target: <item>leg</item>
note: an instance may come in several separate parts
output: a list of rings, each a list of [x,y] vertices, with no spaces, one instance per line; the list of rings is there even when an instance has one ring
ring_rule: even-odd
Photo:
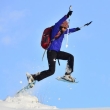
[[[71,73],[73,72],[74,62],[74,56],[68,53],[60,51],[59,53],[58,51],[57,58],[57,59],[66,60],[67,60],[67,65],[65,74],[62,78],[66,80],[71,82],[75,82],[75,80],[72,76],[71,78]]]
[[[33,77],[34,79],[39,81],[49,76],[54,74],[55,70],[55,66],[56,62],[57,53],[58,52],[54,51],[50,50],[52,51],[47,51],[47,57],[48,61],[49,69],[41,72],[40,73],[39,75],[33,75]]]
[[[67,60],[67,69],[66,74],[69,74],[73,72],[74,66],[74,56],[66,52],[60,51],[57,53],[57,59],[66,60]]]

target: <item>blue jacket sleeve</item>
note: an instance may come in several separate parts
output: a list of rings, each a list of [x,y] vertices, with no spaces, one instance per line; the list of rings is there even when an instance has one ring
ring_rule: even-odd
[[[76,32],[76,28],[72,28],[70,29],[69,30],[67,29],[64,34],[75,32]]]
[[[67,16],[66,15],[64,16],[57,22],[55,24],[52,29],[51,38],[52,40],[57,33],[58,33],[59,29],[59,28],[63,22],[67,19]]]
[[[55,26],[60,27],[63,22],[66,21],[67,17],[66,15],[63,17],[56,23],[55,24],[54,26],[57,27]]]

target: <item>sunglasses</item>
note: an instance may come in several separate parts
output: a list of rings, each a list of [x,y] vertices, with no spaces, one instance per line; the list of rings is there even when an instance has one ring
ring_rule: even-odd
[[[67,29],[66,27],[62,27],[62,28]]]

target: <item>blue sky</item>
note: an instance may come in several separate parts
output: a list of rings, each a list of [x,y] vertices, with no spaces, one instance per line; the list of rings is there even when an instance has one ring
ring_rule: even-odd
[[[44,103],[49,105],[56,106],[59,108],[83,108],[106,107],[110,107],[110,71],[109,67],[110,63],[110,54],[109,50],[110,46],[109,40],[110,41],[109,27],[110,23],[110,13],[109,15],[110,10],[109,6],[110,2],[109,0],[104,1],[96,0],[89,1],[87,0],[80,1],[72,0],[61,1],[57,0],[15,0],[0,0],[0,72],[1,74],[0,79],[1,83],[0,94],[0,99],[4,99],[8,96],[12,96],[20,89],[27,84],[26,75],[25,77],[26,72],[33,73],[44,70],[44,69],[48,69],[48,64],[46,58],[46,54],[42,62],[42,57],[44,50],[41,48],[40,43],[42,33],[45,28],[50,26],[57,22],[60,18],[67,14],[69,6],[72,5],[73,13],[70,19],[70,28],[79,27],[88,22],[93,20],[93,22],[90,26],[82,28],[81,30],[75,33],[69,35],[69,39],[68,48],[65,47],[66,43],[66,38],[64,39],[61,50],[68,52],[74,55],[75,61],[74,71],[72,76],[76,77],[79,82],[78,84],[71,84],[63,82],[60,82],[55,79],[57,76],[61,76],[65,74],[66,61],[60,61],[61,65],[60,67],[56,62],[56,71],[54,75],[39,82],[38,82],[33,90],[34,94]],[[24,82],[21,85],[20,81]]]

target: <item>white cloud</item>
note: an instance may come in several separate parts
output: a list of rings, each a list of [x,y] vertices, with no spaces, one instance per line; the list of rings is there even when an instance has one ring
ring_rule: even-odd
[[[0,37],[1,35],[0,39],[0,43],[4,45],[11,45],[16,43],[17,41],[18,43],[18,37],[16,36],[19,36],[19,32],[20,34],[19,30],[16,29],[16,27],[18,28],[17,26],[20,20],[20,23],[23,18],[24,20],[24,18],[27,14],[27,10],[14,10],[7,8],[3,10],[0,10]]]
[[[10,11],[9,15],[8,15],[10,20],[15,20],[15,21],[20,19],[24,17],[25,17],[25,10],[17,11],[19,10],[15,10],[11,12]]]
[[[12,44],[12,43],[14,39],[15,38],[13,38],[9,36],[6,36],[1,38],[1,43],[5,45],[9,45]]]
[[[2,32],[2,26],[0,26],[0,32]]]
[[[15,20],[15,21],[20,19],[24,17],[25,17],[26,13],[26,10],[12,10],[8,9],[6,10],[2,10],[0,13],[0,22],[3,22],[1,23],[6,22],[11,20]]]
[[[9,26],[16,25],[15,22],[18,23],[20,23],[18,21],[22,20],[26,15],[27,14],[27,10],[13,10],[8,9],[0,11],[0,32],[7,32],[5,31],[10,29]]]

